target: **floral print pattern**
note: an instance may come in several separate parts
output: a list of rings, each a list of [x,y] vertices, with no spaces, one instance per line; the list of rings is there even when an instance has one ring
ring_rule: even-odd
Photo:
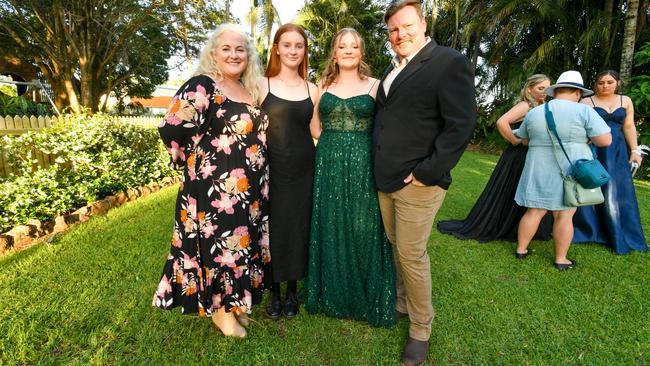
[[[201,316],[210,315],[224,305],[226,311],[250,312],[253,305],[260,302],[263,290],[264,268],[270,261],[268,233],[268,171],[266,149],[266,133],[268,118],[259,108],[233,101],[221,92],[210,77],[203,75],[192,78],[184,84],[173,98],[164,121],[158,126],[161,137],[171,156],[172,163],[183,171],[184,179],[179,191],[170,251],[157,289],[153,298],[153,306],[168,309],[180,306],[183,313],[197,313]]]

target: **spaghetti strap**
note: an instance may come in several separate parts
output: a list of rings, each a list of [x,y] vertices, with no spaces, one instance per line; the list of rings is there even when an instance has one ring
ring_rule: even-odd
[[[623,97],[622,99],[623,95],[621,93],[620,98],[620,102],[622,108],[623,106]]]
[[[267,92],[270,93],[270,77],[267,76],[267,88],[268,88]]]
[[[370,93],[375,85],[375,84],[380,80],[376,79],[371,86],[367,93],[367,94],[371,94]]]
[[[311,99],[311,97],[309,88],[309,84],[306,80],[305,82],[305,86],[306,84],[308,94],[308,98]]]
[[[595,108],[596,106],[591,96],[589,98],[592,103],[592,104]]]

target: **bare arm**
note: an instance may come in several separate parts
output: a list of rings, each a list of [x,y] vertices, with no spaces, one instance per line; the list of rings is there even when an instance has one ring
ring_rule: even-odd
[[[259,92],[258,94],[258,98],[257,102],[260,106],[268,94],[268,82],[266,77],[259,77],[257,81],[257,87]]]
[[[595,145],[599,147],[605,147],[610,145],[612,141],[612,137],[611,133],[606,133],[601,135],[590,137],[591,142]]]
[[[319,113],[319,109],[320,97],[322,94],[322,88],[318,87],[311,83],[309,83],[310,93],[312,96],[312,101],[314,106],[312,118],[309,125],[310,131],[312,138],[318,140],[322,132],[322,128]]]
[[[497,128],[502,137],[513,145],[517,145],[523,142],[523,140],[514,135],[510,126],[510,125],[522,120],[530,109],[528,103],[521,101],[514,106],[498,119],[496,123]]]
[[[637,133],[636,128],[634,122],[634,107],[632,102],[630,98],[626,96],[623,96],[623,101],[624,107],[626,111],[626,117],[623,124],[622,130],[628,147],[632,152],[630,155],[630,162],[636,162],[637,164],[641,164],[642,156],[633,150],[636,150],[638,145],[637,138]]]

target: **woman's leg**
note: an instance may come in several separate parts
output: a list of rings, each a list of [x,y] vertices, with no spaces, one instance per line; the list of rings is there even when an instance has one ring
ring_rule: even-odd
[[[280,282],[272,282],[270,290],[270,298],[266,308],[266,312],[268,317],[272,319],[277,319],[281,316],[282,310],[282,305],[280,299]]]
[[[540,223],[547,211],[546,209],[536,208],[528,208],[526,212],[519,223],[518,230],[518,243],[516,253],[521,254],[527,253],[530,242],[537,231]]]
[[[567,210],[553,212],[554,221],[553,228],[553,237],[555,245],[555,263],[562,264],[569,264],[573,262],[566,258],[573,236],[574,230],[572,218],[576,211],[576,208],[572,208]]]
[[[297,285],[297,281],[293,280],[294,281],[287,281],[286,297],[283,311],[285,316],[289,319],[293,318],[297,315],[299,310],[297,297],[296,295]]]

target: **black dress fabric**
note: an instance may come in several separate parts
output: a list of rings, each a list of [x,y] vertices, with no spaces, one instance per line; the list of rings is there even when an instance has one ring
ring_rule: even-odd
[[[311,97],[298,101],[285,100],[273,94],[270,89],[261,106],[268,116],[270,121],[267,133],[267,139],[270,175],[269,207],[270,211],[269,241],[271,254],[270,275],[266,279],[274,282],[298,280],[304,277],[306,270],[312,202],[312,191],[314,170],[315,148],[309,127],[313,112],[313,104]]]
[[[482,242],[486,242],[496,240],[517,241],[517,233],[519,221],[527,209],[516,204],[514,200],[517,187],[525,162],[528,148],[522,145],[510,145],[503,153],[498,161],[486,186],[468,215],[464,220],[451,220],[438,222],[437,228],[440,232],[453,235],[462,240],[472,239]],[[550,240],[552,232],[552,216],[549,212],[542,220],[534,239],[539,240]],[[517,128],[519,123],[512,127]]]

